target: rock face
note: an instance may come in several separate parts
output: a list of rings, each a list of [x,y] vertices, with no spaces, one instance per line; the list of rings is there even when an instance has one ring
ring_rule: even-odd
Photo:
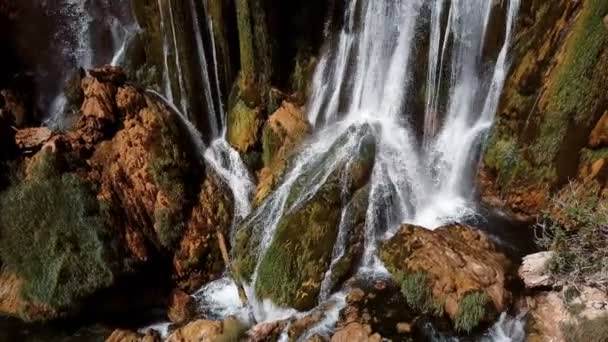
[[[554,1],[549,9],[542,0],[533,0],[522,4],[517,36],[512,50],[515,61],[504,90],[496,121],[483,158],[484,165],[480,178],[483,199],[489,204],[507,209],[522,219],[534,221],[535,217],[546,208],[553,194],[570,181],[575,181],[585,184],[590,180],[582,175],[593,164],[596,170],[600,169],[597,163],[606,160],[605,112],[608,107],[608,95],[604,90],[608,85],[608,38],[603,20],[608,10],[608,3],[600,0],[592,0],[575,2],[564,0]],[[606,169],[602,169],[593,179],[605,185]]]
[[[501,312],[508,308],[511,296],[506,287],[509,269],[507,259],[497,251],[491,241],[481,232],[466,226],[446,226],[433,231],[421,227],[406,225],[391,239],[381,247],[380,256],[397,281],[402,284],[402,291],[411,307],[416,310],[438,313],[445,312],[456,324],[457,328],[462,325],[463,330],[470,330],[482,321],[491,320],[496,312]],[[468,315],[467,308],[477,305],[483,314],[469,322],[464,321]]]
[[[171,321],[176,324],[182,324],[187,322],[193,318],[195,314],[195,303],[193,298],[189,295],[180,290],[175,290],[172,294],[170,299],[168,312],[168,316]]]

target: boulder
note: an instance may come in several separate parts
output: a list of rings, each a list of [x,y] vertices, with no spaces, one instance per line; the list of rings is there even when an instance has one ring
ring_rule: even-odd
[[[244,331],[242,324],[237,319],[228,319],[224,321],[219,321],[199,320],[188,324],[172,333],[166,340],[166,342],[204,342],[227,341],[237,341]]]
[[[378,334],[372,333],[372,328],[368,325],[363,325],[359,323],[353,322],[340,329],[331,337],[331,342],[350,342],[354,341],[361,342],[378,342],[382,341],[382,337]]]
[[[506,287],[510,269],[507,258],[497,251],[494,245],[485,234],[468,226],[454,225],[443,227],[433,231],[413,225],[404,225],[396,235],[381,246],[380,256],[392,274],[395,280],[401,283],[402,291],[411,307],[419,312],[440,314],[444,312],[452,319],[459,330],[469,331],[483,321],[492,320],[497,312],[501,312],[507,309],[512,296]]]
[[[258,324],[252,328],[247,332],[246,342],[260,342],[273,341],[278,340],[281,334],[288,323],[285,319],[280,321],[276,321]]]
[[[195,301],[193,297],[184,292],[180,290],[175,290],[171,295],[169,302],[168,311],[167,313],[170,321],[176,324],[182,324],[187,322],[193,318],[196,312]]]
[[[553,279],[549,270],[549,264],[555,253],[553,252],[541,252],[533,254],[524,257],[518,272],[519,276],[523,281],[527,288],[549,287],[555,285],[555,280]]]

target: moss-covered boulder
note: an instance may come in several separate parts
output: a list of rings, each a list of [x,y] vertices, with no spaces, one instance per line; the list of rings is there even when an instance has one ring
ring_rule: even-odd
[[[356,191],[365,186],[371,174],[375,155],[375,140],[370,133],[371,127],[365,126],[353,127],[342,135],[319,161],[292,183],[285,204],[286,208],[276,227],[276,231],[266,252],[262,255],[257,255],[259,224],[265,224],[254,219],[268,209],[264,205],[253,214],[254,220],[248,221],[240,227],[237,235],[235,251],[237,267],[242,280],[249,282],[259,260],[257,280],[254,285],[258,296],[262,298],[268,298],[278,305],[293,307],[299,310],[310,310],[316,303],[323,277],[330,264],[333,250],[338,234],[342,210],[349,205]],[[302,198],[310,188],[319,184],[318,190],[306,197]],[[327,177],[319,179],[319,173],[324,167],[329,173]],[[347,154],[342,148],[349,148]]]
[[[433,231],[421,227],[405,225],[396,235],[381,246],[380,253],[381,258],[397,282],[401,283],[402,292],[411,308],[421,314],[429,314],[441,316],[445,313],[451,318],[457,330],[469,332],[483,322],[488,322],[495,318],[497,313],[507,309],[511,298],[507,285],[511,270],[506,257],[496,251],[495,247],[485,234],[470,227],[460,225],[443,227]]]
[[[18,293],[7,292],[23,301],[21,305],[0,307],[4,314],[16,316],[29,320],[50,319],[61,313],[73,310],[81,299],[113,283],[116,269],[101,211],[101,207],[95,195],[95,190],[92,184],[72,173],[62,173],[55,156],[49,149],[44,149],[30,164],[28,178],[0,195],[0,254],[4,274],[13,274],[19,279],[15,286],[6,286],[7,290],[15,289]]]

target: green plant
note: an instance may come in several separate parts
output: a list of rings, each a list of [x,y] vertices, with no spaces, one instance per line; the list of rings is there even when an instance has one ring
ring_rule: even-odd
[[[429,277],[427,273],[422,271],[417,271],[412,273],[398,273],[395,278],[401,285],[401,291],[410,307],[417,312],[424,314],[431,314],[437,316],[443,316],[443,305],[434,300],[432,294],[432,290]]]
[[[484,293],[475,291],[465,295],[459,304],[458,311],[454,322],[456,330],[469,333],[479,325],[487,315],[487,308],[489,301],[488,296]]]
[[[563,324],[561,328],[564,338],[566,342],[603,342],[608,341],[608,315],[604,315],[599,317],[589,320],[591,319],[584,318],[572,323]]]
[[[608,288],[608,203],[599,200],[597,193],[599,189],[597,185],[571,183],[552,199],[551,207],[537,224],[541,233],[536,240],[541,247],[554,251],[555,254],[549,265],[551,273],[558,279],[568,284],[584,284],[598,286],[604,289]]]
[[[109,265],[104,233],[104,225],[99,212],[99,205],[90,185],[73,174],[62,174],[53,167],[54,157],[49,153],[43,152],[42,157],[31,170],[29,179],[13,186],[0,195],[0,257],[10,271],[17,273],[24,281],[23,295],[30,300],[46,304],[59,309],[72,306],[78,299],[91,294],[96,290],[110,285],[113,280],[113,273]]]

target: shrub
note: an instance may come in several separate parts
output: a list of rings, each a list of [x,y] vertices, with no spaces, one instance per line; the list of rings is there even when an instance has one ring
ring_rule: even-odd
[[[481,323],[487,314],[487,306],[489,302],[489,298],[484,292],[471,292],[464,296],[459,305],[458,311],[454,322],[456,330],[469,333]]]
[[[401,285],[401,291],[410,307],[417,312],[424,314],[430,314],[438,316],[443,315],[443,305],[437,302],[433,299],[430,281],[426,272],[420,271],[410,273],[405,273],[397,274],[396,279]]]
[[[578,342],[582,341],[587,342],[603,342],[608,341],[608,315],[603,315],[592,320],[584,318],[577,322],[565,324],[562,325],[562,331],[566,342]]]
[[[550,271],[557,279],[567,284],[585,284],[600,287],[604,289],[608,288],[608,203],[599,201],[597,194],[598,187],[585,184],[572,183],[553,198],[551,208],[545,214],[538,224],[540,235],[536,240],[541,247],[555,251],[555,255],[550,264]]]
[[[60,174],[53,166],[53,156],[47,153],[32,170],[29,180],[13,186],[0,195],[0,256],[7,267],[24,279],[23,297],[60,309],[72,306],[76,300],[112,283],[113,275],[107,263],[103,239],[104,226],[99,214],[99,205],[88,184],[73,174]]]

